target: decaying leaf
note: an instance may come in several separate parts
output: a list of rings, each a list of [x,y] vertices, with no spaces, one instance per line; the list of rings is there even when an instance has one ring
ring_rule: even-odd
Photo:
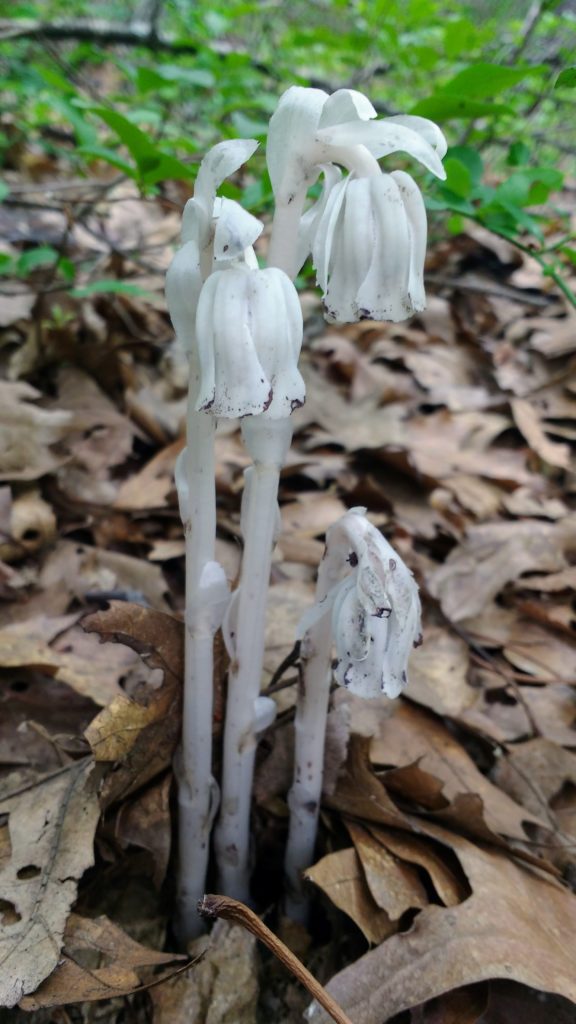
[[[85,759],[47,777],[9,791],[10,779],[4,785],[5,794],[0,803],[0,813],[9,815],[8,824],[11,854],[0,873],[1,909],[4,927],[0,938],[0,1006],[13,1007],[25,995],[34,991],[56,966],[59,960],[67,917],[76,895],[77,883],[84,871],[94,863],[93,840],[100,809],[92,779],[93,761]]]
[[[360,860],[354,849],[350,848],[327,855],[305,873],[305,878],[315,883],[330,899],[332,903],[347,914],[361,930],[369,943],[378,944],[395,931],[396,926],[384,909],[378,906],[367,886]]]
[[[96,613],[84,621],[84,628],[98,633],[103,640],[124,643],[139,652],[149,666],[164,670],[164,680],[159,688],[146,687],[136,700],[120,695],[94,719],[85,733],[97,761],[116,764],[115,770],[106,780],[102,796],[106,802],[126,795],[156,776],[170,764],[179,738],[181,723],[180,707],[183,664],[183,625],[179,620],[160,612],[124,602],[113,602],[107,611]]]
[[[32,404],[41,394],[28,383],[0,381],[0,480],[34,480],[55,469],[64,460],[52,452],[51,447],[64,437],[70,427],[71,414],[63,410],[48,410]]]
[[[0,631],[0,667],[9,668],[29,667],[39,670],[70,686],[79,694],[89,697],[97,704],[104,706],[122,692],[118,680],[130,671],[136,659],[132,651],[99,648],[92,640],[67,632],[59,647],[44,642],[43,635],[53,621],[57,632],[62,628],[61,619],[40,619],[11,624]]]
[[[576,522],[569,518],[558,524],[535,522],[503,522],[472,527],[463,543],[453,550],[444,564],[433,572],[428,581],[431,592],[440,599],[443,611],[452,621],[460,621],[478,614],[501,590],[506,584],[528,571],[558,572],[568,567],[564,550],[573,550],[576,543]]]
[[[380,1024],[406,1009],[464,985],[492,978],[507,978],[576,1001],[576,987],[570,938],[576,927],[576,896],[499,852],[475,845],[440,828],[427,826],[426,831],[456,853],[469,880],[474,894],[457,907],[445,908],[431,906],[421,911],[408,931],[393,936],[338,974],[327,986],[328,990],[357,1024]],[[310,1020],[315,1024],[328,1024],[329,1017],[315,1005]]]
[[[424,888],[416,870],[395,857],[387,848],[376,840],[370,832],[358,825],[347,821],[347,827],[362,867],[368,888],[376,904],[383,909],[393,921],[398,920],[407,910],[427,906],[429,901]]]
[[[133,992],[143,984],[142,969],[165,965],[186,959],[185,956],[148,949],[132,939],[120,928],[104,916],[92,919],[72,913],[68,919],[64,935],[63,954],[54,970],[33,994],[21,998],[19,1005],[24,1010],[31,1011],[49,1007],[112,998]]]

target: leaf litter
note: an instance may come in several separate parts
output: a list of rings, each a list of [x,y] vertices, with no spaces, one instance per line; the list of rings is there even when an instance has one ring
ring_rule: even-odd
[[[408,694],[393,706],[383,699],[364,706],[345,693],[334,694],[327,748],[326,782],[316,862],[307,871],[314,906],[309,935],[288,929],[293,944],[358,1024],[379,1024],[403,1013],[415,1024],[523,1019],[540,1022],[544,1004],[562,1020],[576,1021],[572,942],[576,929],[576,705],[574,472],[571,457],[576,434],[576,395],[570,375],[574,350],[574,317],[536,273],[533,262],[477,228],[430,252],[429,310],[409,323],[321,327],[316,297],[302,293],[311,329],[302,361],[309,399],[294,417],[296,437],[280,487],[284,529],[273,562],[264,686],[287,657],[287,669],[273,688],[281,714],[261,742],[255,796],[255,898],[281,930],[281,859],[286,832],[296,670],[290,663],[295,625],[313,599],[315,572],[327,525],[345,509],[362,503],[417,575],[425,603],[425,643],[413,654]],[[42,318],[34,318],[34,295],[26,293],[3,313],[0,491],[0,785],[0,897],[3,1005],[33,1011],[99,1001],[104,1024],[118,1024],[129,1005],[139,1005],[138,1021],[166,1024],[179,1020],[296,1023],[307,1000],[265,954],[263,973],[252,938],[222,921],[202,944],[203,961],[182,971],[170,930],[175,829],[171,764],[179,737],[183,647],[184,549],[172,473],[183,442],[186,363],[175,345],[163,298],[163,275],[176,227],[155,203],[140,203],[129,185],[109,202],[108,240],[75,228],[75,242],[115,266],[110,242],[134,227],[134,204],[138,203],[138,238],[156,246],[144,285],[153,298],[97,294],[78,299],[42,294]],[[246,459],[235,423],[217,433],[218,550],[233,585],[240,561],[239,503]],[[220,736],[226,663],[218,650],[214,734]],[[446,260],[461,287],[433,282]]]

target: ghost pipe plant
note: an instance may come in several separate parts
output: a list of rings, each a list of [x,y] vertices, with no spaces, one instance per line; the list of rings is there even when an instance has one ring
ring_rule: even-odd
[[[183,245],[168,273],[167,297],[177,332],[189,345],[191,370],[187,446],[176,474],[187,533],[186,669],[183,747],[179,775],[180,835],[180,931],[189,936],[197,929],[196,904],[203,894],[211,823],[216,809],[215,786],[211,778],[212,654],[213,634],[220,624],[228,600],[223,572],[214,560],[215,512],[213,449],[214,421],[218,417],[243,419],[242,434],[255,465],[248,475],[243,508],[244,551],[239,589],[234,597],[225,634],[231,657],[224,738],[221,816],[216,833],[216,850],[222,886],[227,895],[248,898],[249,810],[257,732],[270,723],[275,704],[259,696],[263,656],[266,601],[273,544],[276,532],[278,479],[291,439],[290,412],[304,402],[304,383],[296,366],[302,341],[302,314],[294,285],[280,268],[259,269],[252,245],[263,226],[234,203],[215,199],[216,186],[255,148],[253,143],[222,143],[210,152],[199,170],[194,197],[186,207],[183,222]]]
[[[202,930],[195,906],[204,893],[211,825],[217,809],[218,788],[212,776],[213,640],[228,602],[228,588],[224,572],[215,559],[216,513],[215,509],[214,416],[202,409],[206,389],[196,327],[196,315],[202,288],[212,271],[243,263],[245,251],[262,231],[262,225],[234,203],[216,198],[217,187],[250,156],[258,144],[251,140],[238,140],[219,144],[207,153],[198,172],[194,197],[186,206],[183,217],[182,246],[176,254],[167,274],[166,299],[176,333],[188,354],[190,371],[187,416],[187,444],[176,465],[176,483],[186,542],[185,665],[182,742],[175,765],[178,782],[179,824],[179,863],[177,929],[187,939]]]
[[[290,821],[285,867],[288,886],[287,912],[293,919],[305,921],[307,904],[302,887],[302,873],[313,860],[322,785],[326,720],[332,675],[339,685],[364,698],[397,697],[407,684],[407,664],[411,649],[420,642],[420,604],[417,587],[412,574],[392,547],[366,517],[364,508],[353,508],[327,531],[325,555],[319,569],[316,604],[304,617],[300,626],[302,666],[302,682],[297,705],[295,725],[295,760],[294,781],[289,795]],[[337,659],[332,663],[333,646]]]
[[[384,175],[377,160],[392,153],[404,151],[441,178],[446,142],[436,125],[421,117],[399,116],[378,120],[370,102],[355,90],[340,90],[331,96],[321,90],[293,87],[284,94],[271,121],[266,155],[276,203],[267,269],[260,270],[252,247],[263,225],[232,201],[215,197],[218,186],[252,154],[257,144],[249,139],[222,143],[210,150],[199,168],[194,195],[184,210],[181,247],[167,276],[167,301],[176,332],[190,354],[190,377],[186,448],[178,462],[176,480],[186,537],[186,644],[183,742],[178,762],[180,825],[179,925],[183,936],[197,931],[194,905],[203,892],[211,824],[216,811],[217,787],[211,775],[212,653],[214,632],[222,622],[231,661],[224,742],[221,814],[215,834],[221,886],[226,893],[245,900],[248,895],[250,798],[257,733],[272,717],[271,703],[260,696],[266,600],[272,548],[277,530],[277,480],[292,438],[290,412],[304,401],[304,386],[296,365],[303,335],[301,313],[292,279],[311,252],[324,297],[327,318],[338,323],[370,318],[403,319],[424,306],[423,273],[427,225],[422,198],[414,181],[401,170]],[[217,417],[238,417],[254,465],[247,471],[241,525],[245,542],[239,589],[230,600],[225,577],[215,558],[214,424]],[[325,664],[329,639],[328,620],[323,613],[310,631],[307,675],[326,677],[314,664]],[[353,653],[340,681],[354,687],[360,661],[373,679],[374,660],[385,652],[389,669],[392,664],[382,631],[373,636],[373,648],[358,658]],[[335,592],[334,613],[359,616],[349,576]],[[330,603],[335,571],[331,560],[320,572],[320,600]],[[305,211],[308,189],[322,175],[323,187],[319,200]],[[313,700],[325,707],[328,693],[325,686]],[[309,722],[308,704],[298,709],[299,720]],[[303,856],[290,854],[292,876]],[[399,632],[389,624],[386,643]],[[368,568],[358,575],[361,587],[368,578]],[[349,650],[364,650],[362,637]],[[291,802],[298,807],[298,786]]]
[[[246,902],[249,898],[250,811],[257,733],[273,721],[275,706],[271,699],[259,696],[263,664],[266,608],[273,546],[277,535],[279,515],[277,501],[279,478],[292,438],[291,412],[304,402],[304,383],[297,369],[303,329],[300,305],[294,285],[281,269],[254,270],[246,286],[244,310],[236,317],[231,310],[228,326],[229,343],[231,347],[241,344],[242,330],[249,331],[262,368],[254,374],[253,396],[241,427],[243,439],[254,465],[246,471],[241,524],[245,541],[239,586],[230,605],[224,627],[224,635],[231,658],[224,736],[221,810],[215,833],[215,843],[220,885],[225,893]]]
[[[354,90],[341,89],[330,96],[322,90],[293,86],[284,93],[271,120],[267,146],[267,161],[276,203],[268,261],[294,277],[311,250],[319,284],[323,291],[327,320],[341,323],[367,319],[402,320],[425,307],[423,273],[427,226],[423,201],[417,185],[406,172],[383,173],[377,159],[402,150],[440,178],[446,178],[441,159],[446,154],[446,142],[438,126],[425,118],[403,115],[376,120],[376,111],[367,98]],[[316,204],[303,214],[308,189],[322,173],[324,180],[323,194]],[[341,179],[341,166],[349,172]]]

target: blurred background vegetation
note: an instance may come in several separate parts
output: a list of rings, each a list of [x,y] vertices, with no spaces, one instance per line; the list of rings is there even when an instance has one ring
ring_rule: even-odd
[[[534,254],[568,299],[576,305],[569,279],[576,261],[573,221],[576,135],[576,2],[425,0],[291,0],[287,2],[148,0],[140,4],[81,0],[47,0],[0,5],[0,70],[3,98],[0,125],[1,195],[8,207],[30,206],[32,185],[101,180],[103,188],[131,178],[144,196],[181,205],[191,190],[197,165],[207,148],[224,137],[250,136],[264,141],[268,119],[281,92],[291,84],[357,88],[366,93],[382,114],[406,112],[429,116],[441,125],[449,141],[446,183],[425,182],[433,237],[461,232],[470,218]],[[63,248],[44,244],[0,252],[0,273],[22,279],[46,266],[63,289],[77,286],[78,265]],[[269,213],[271,196],[262,149],[253,162],[242,196],[232,184],[225,188],[257,215]],[[92,285],[104,289],[113,285],[96,281]],[[176,193],[170,182],[184,183]]]

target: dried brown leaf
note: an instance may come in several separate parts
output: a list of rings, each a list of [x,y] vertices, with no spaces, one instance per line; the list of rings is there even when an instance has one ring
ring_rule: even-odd
[[[0,812],[10,815],[8,821],[11,855],[0,874],[4,927],[0,942],[0,962],[2,966],[0,986],[0,1005],[12,1007],[25,995],[35,990],[57,965],[62,947],[65,924],[76,893],[78,879],[94,862],[93,841],[100,810],[94,787],[90,779],[94,763],[85,759],[43,780],[16,788],[0,801]]]
[[[112,998],[131,993],[142,985],[141,969],[172,963],[186,958],[178,954],[165,953],[149,949],[136,942],[111,921],[103,916],[93,919],[71,914],[67,921],[64,937],[64,952],[53,972],[34,993],[20,1000],[19,1006],[28,1012],[54,1006]]]
[[[444,612],[452,621],[459,621],[479,614],[507,583],[515,580],[524,573],[535,570],[553,572],[568,568],[563,549],[573,545],[576,523],[571,519],[558,524],[534,521],[492,523],[471,527],[465,540],[451,552],[445,563],[433,572],[428,581],[432,594],[439,598]]]
[[[407,910],[427,906],[429,901],[417,871],[394,856],[365,829],[351,822],[347,822],[347,827],[364,872],[366,882],[372,896],[377,905],[386,911],[391,920],[396,922]]]
[[[165,679],[159,688],[147,687],[137,700],[120,695],[94,719],[85,733],[97,761],[115,763],[116,769],[106,780],[102,798],[108,802],[127,795],[157,775],[170,765],[179,738],[181,721],[181,683],[183,668],[183,625],[179,620],[154,610],[122,602],[112,602],[109,610],[89,616],[84,622],[84,628],[98,633],[103,640],[123,643],[136,650],[150,667],[163,669]]]
[[[511,406],[514,419],[518,428],[523,435],[530,447],[543,461],[551,466],[568,469],[571,462],[571,451],[569,445],[552,441],[546,435],[536,408],[525,399],[512,399]]]
[[[311,868],[306,871],[304,877],[312,881],[328,896],[332,903],[347,914],[361,930],[369,943],[378,944],[395,931],[396,926],[385,911],[377,905],[367,885],[359,857],[352,847],[327,855]]]
[[[409,931],[391,937],[381,945],[341,972],[328,984],[328,990],[358,1024],[380,1024],[406,1009],[464,985],[494,978],[508,978],[576,1001],[572,948],[568,938],[576,927],[576,895],[553,884],[499,852],[476,846],[464,839],[436,828],[429,831],[456,853],[470,881],[474,894],[458,907],[444,908],[432,906],[421,911]],[[326,1016],[316,1005],[309,1019],[315,1024],[327,1022]]]
[[[0,481],[22,480],[28,482],[56,469],[64,459],[53,454],[50,448],[64,437],[70,429],[71,414],[63,410],[48,410],[32,403],[40,397],[40,393],[28,383],[0,381],[0,471]]]

